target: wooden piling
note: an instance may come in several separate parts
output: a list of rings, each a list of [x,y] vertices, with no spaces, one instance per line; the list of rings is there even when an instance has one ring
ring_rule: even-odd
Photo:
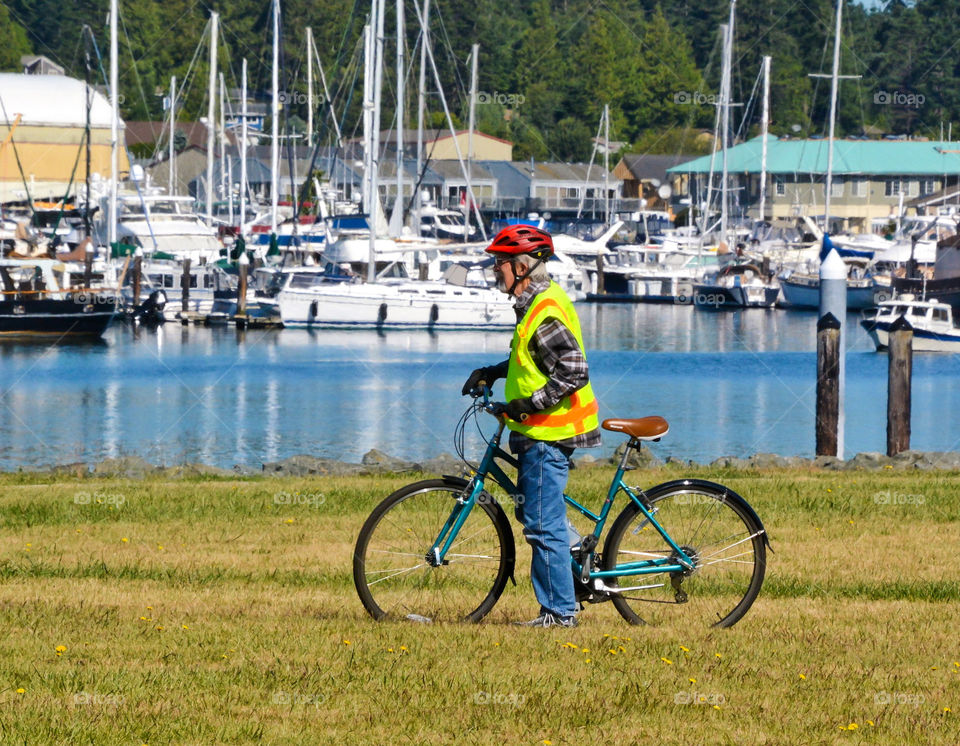
[[[189,310],[190,273],[191,262],[190,258],[185,258],[183,261],[183,272],[181,280],[182,301],[181,310],[185,315]]]
[[[839,384],[841,347],[840,323],[833,314],[828,312],[817,323],[817,382],[816,405],[816,455],[841,456],[838,451],[839,405],[840,388]]]
[[[893,456],[910,449],[911,407],[912,350],[913,328],[904,317],[900,316],[890,327],[888,344],[889,352],[887,418],[887,456]]]
[[[87,237],[82,243],[84,250],[84,269],[83,288],[90,288],[92,281],[94,251],[91,238]]]
[[[596,292],[599,296],[605,293],[603,268],[604,270],[603,255],[598,252],[596,258],[597,279],[596,288]]]
[[[246,315],[246,300],[248,280],[248,264],[245,262],[240,262],[239,267],[238,294],[236,315],[242,317]]]
[[[133,286],[133,297],[132,301],[134,309],[139,306],[141,289],[142,275],[142,256],[135,256],[133,263],[133,276],[132,280]]]

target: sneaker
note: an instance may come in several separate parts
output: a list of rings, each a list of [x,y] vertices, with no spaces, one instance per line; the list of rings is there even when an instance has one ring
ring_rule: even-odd
[[[525,622],[516,622],[516,626],[522,626],[540,628],[548,628],[556,626],[571,628],[577,627],[577,621],[575,616],[571,616],[561,617],[548,612],[545,612],[533,620]]]

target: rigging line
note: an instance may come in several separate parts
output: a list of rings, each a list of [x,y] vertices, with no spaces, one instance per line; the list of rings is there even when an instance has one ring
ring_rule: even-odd
[[[748,101],[744,108],[740,124],[735,135],[735,139],[739,137],[742,141],[746,131],[745,128],[751,117],[756,94],[759,88],[763,76],[762,69],[755,80]]]
[[[466,85],[461,77],[459,67],[459,60],[456,56],[453,49],[442,14],[440,7],[438,2],[434,14],[438,19],[443,39],[443,41],[452,62],[451,66],[454,73],[456,90],[462,107],[465,97]]]
[[[0,112],[1,110],[7,127],[10,132],[9,141],[10,146],[12,147],[26,195],[29,206],[34,219],[36,219],[36,211],[29,190],[29,186],[26,179],[12,130],[12,126],[3,101],[2,95],[0,95]]]
[[[144,108],[145,114],[149,117],[150,113],[150,109],[147,103],[142,83],[137,66],[132,46],[129,35],[127,31],[123,14],[120,9],[120,2],[117,3],[118,15],[118,19],[121,25],[131,59],[131,64]]]

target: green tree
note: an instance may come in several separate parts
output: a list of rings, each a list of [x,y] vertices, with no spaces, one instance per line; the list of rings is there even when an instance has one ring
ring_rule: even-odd
[[[0,39],[4,40],[0,48],[0,71],[18,71],[22,70],[20,59],[22,55],[31,54],[31,47],[25,30],[15,21],[11,17],[7,7],[0,4]]]

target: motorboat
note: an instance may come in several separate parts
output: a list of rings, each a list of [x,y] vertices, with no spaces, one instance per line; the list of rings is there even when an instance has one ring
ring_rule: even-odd
[[[902,316],[913,328],[913,336],[912,347],[914,351],[960,352],[960,330],[955,322],[952,308],[949,304],[934,300],[917,300],[909,294],[894,300],[881,302],[873,313],[866,312],[860,323],[872,339],[878,350],[888,349],[890,327]]]
[[[141,249],[145,257],[163,258],[178,261],[189,258],[195,263],[214,262],[220,258],[221,246],[216,229],[207,225],[193,209],[193,197],[152,194],[123,194],[118,201],[117,243]],[[96,238],[102,245],[106,245],[106,223],[102,221],[96,225]],[[105,211],[101,211],[100,215],[105,217]]]
[[[3,288],[0,303],[0,338],[64,340],[77,338],[96,339],[101,337],[115,317],[119,304],[117,296],[110,291],[81,288],[64,289],[57,277],[57,270],[63,271],[63,265],[52,259],[6,259],[0,259],[0,282]]]
[[[881,278],[873,274],[870,269],[870,261],[865,258],[848,256],[843,258],[848,267],[847,290],[847,309],[852,310],[862,310],[873,307],[893,296],[888,278]],[[785,270],[779,277],[782,296],[782,303],[785,307],[801,309],[819,309],[820,295],[819,266],[813,267],[808,266],[804,269]]]
[[[772,308],[776,303],[780,290],[779,285],[772,282],[758,265],[751,263],[728,263],[702,282],[694,284],[692,302],[695,307],[711,310],[729,310],[747,308]]]

